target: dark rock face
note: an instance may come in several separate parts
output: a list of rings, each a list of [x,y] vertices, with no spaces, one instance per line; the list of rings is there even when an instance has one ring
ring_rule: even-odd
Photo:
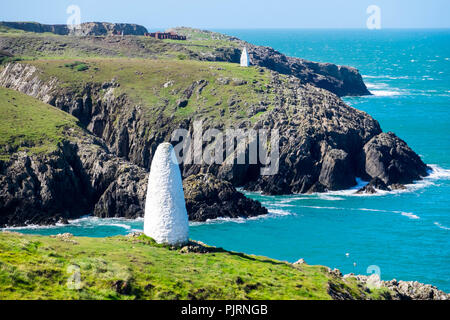
[[[253,191],[261,191],[267,194],[280,194],[318,192],[333,190],[346,189],[356,184],[356,177],[360,177],[364,174],[360,168],[364,167],[359,156],[364,145],[373,137],[381,133],[379,123],[365,113],[349,107],[334,95],[324,90],[316,89],[310,86],[302,86],[294,77],[287,87],[280,85],[274,76],[272,87],[282,90],[283,99],[279,107],[270,112],[266,112],[260,120],[256,123],[255,128],[278,128],[280,133],[280,146],[279,169],[278,174],[271,176],[256,176],[253,180],[243,182],[244,187]],[[237,177],[251,177],[251,168],[241,168],[244,172],[234,169]]]
[[[247,46],[252,64],[264,67],[278,72],[282,74],[292,75],[298,78],[304,83],[308,83],[332,92],[339,96],[351,96],[370,95],[370,94],[358,70],[354,68],[346,66],[340,66],[329,63],[321,63],[313,62],[298,58],[288,57],[281,53],[269,47],[256,46],[242,41],[241,46]]]
[[[15,226],[27,224],[52,224],[81,216],[91,212],[95,208],[95,212],[102,216],[120,216],[124,213],[134,217],[143,213],[146,185],[146,173],[144,169],[120,159],[108,153],[106,148],[97,140],[86,135],[73,137],[69,134],[67,140],[60,144],[56,151],[48,155],[33,155],[29,156],[23,153],[14,154],[8,162],[0,161],[0,226]],[[116,199],[121,200],[113,204],[109,199]],[[79,142],[69,142],[75,138]]]
[[[365,160],[365,172],[370,176],[379,178],[388,185],[395,184],[407,184],[426,176],[428,168],[414,151],[412,151],[404,141],[400,139],[392,132],[380,134],[369,141],[363,148],[363,157]]]
[[[63,151],[59,150],[44,160],[28,156],[24,153],[13,154],[10,163],[0,162],[0,226],[9,225],[20,225],[24,223],[33,224],[52,224],[80,214],[88,208],[85,191],[79,178],[69,163],[64,158]]]
[[[388,191],[392,190],[384,183],[384,181],[377,177],[375,177],[365,186],[359,190],[358,189],[357,194],[373,194],[377,193],[377,190]]]
[[[232,218],[245,217],[249,217],[267,214],[267,210],[258,202],[247,198],[233,187],[231,183],[220,180],[209,174],[200,174],[190,176],[183,181],[183,187],[185,191],[186,207],[191,221],[205,221],[209,219],[214,219],[218,217],[228,217]]]
[[[319,182],[323,185],[328,186],[328,190],[339,190],[346,189],[356,184],[354,177],[355,173],[350,166],[348,166],[349,159],[349,155],[345,151],[336,149],[332,149],[326,153],[323,161],[321,171],[319,177]]]
[[[142,217],[144,214],[147,185],[148,175],[144,169],[131,165],[127,165],[120,168],[121,171],[117,178],[113,180],[97,202],[96,203],[93,211],[95,216],[102,217],[122,217],[131,219],[133,218]]]
[[[124,35],[143,35],[148,32],[146,28],[142,26],[134,24],[115,23],[93,22],[82,23],[78,28],[72,30],[66,25],[48,25],[31,22],[0,22],[0,25],[15,29],[23,30],[28,32],[43,33],[47,32],[62,35],[92,36],[107,35],[117,33],[124,33]]]

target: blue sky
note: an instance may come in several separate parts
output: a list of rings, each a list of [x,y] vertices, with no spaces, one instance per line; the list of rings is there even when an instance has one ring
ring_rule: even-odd
[[[100,21],[138,23],[151,29],[178,26],[187,26],[205,28],[365,28],[367,17],[366,10],[369,5],[377,5],[381,8],[382,28],[449,28],[450,0],[291,0],[246,0],[130,0],[126,1],[86,0],[14,0],[12,1],[2,1],[0,12],[0,21],[37,21],[43,23],[66,23],[68,16],[66,12],[67,7],[72,4],[80,6],[81,12],[81,22]]]

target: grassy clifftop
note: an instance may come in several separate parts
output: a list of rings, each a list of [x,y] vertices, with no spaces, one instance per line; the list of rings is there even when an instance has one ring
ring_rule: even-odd
[[[117,58],[92,58],[88,59],[77,59],[37,60],[24,62],[38,67],[40,79],[46,81],[56,77],[62,86],[70,88],[82,88],[88,83],[96,83],[100,84],[114,80],[120,86],[115,90],[114,95],[126,94],[133,102],[147,108],[149,116],[153,116],[161,109],[168,116],[174,116],[181,119],[196,113],[212,119],[226,119],[228,123],[233,123],[240,118],[246,118],[248,109],[253,106],[259,105],[262,100],[269,109],[274,100],[275,96],[270,86],[271,74],[267,69],[257,67],[243,68],[236,64],[221,62],[204,62],[189,60],[164,60]],[[78,70],[72,67],[75,63],[79,66],[84,66],[86,70]]]
[[[0,236],[0,299],[331,299],[330,290],[336,293],[345,293],[354,298],[383,298],[383,291],[377,290],[370,293],[365,292],[352,280],[345,281],[335,277],[323,266],[311,266],[304,264],[297,266],[284,262],[261,257],[214,249],[207,253],[192,253],[188,250],[169,248],[157,245],[151,239],[144,237],[76,238],[64,237],[56,238],[23,235],[3,232]]]
[[[80,130],[77,126],[77,119],[74,117],[58,109],[26,95],[12,90],[0,87],[0,159],[4,160],[9,158],[10,153],[18,151],[26,151],[32,153],[45,153],[54,150],[58,142],[64,140],[64,131],[73,128]]]

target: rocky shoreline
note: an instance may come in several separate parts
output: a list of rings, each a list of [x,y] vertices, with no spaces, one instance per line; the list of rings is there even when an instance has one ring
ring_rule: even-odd
[[[375,289],[386,289],[383,295],[384,298],[388,300],[450,300],[450,294],[438,289],[438,288],[429,284],[425,284],[414,281],[399,281],[395,279],[387,281],[381,280],[379,275],[375,273],[371,275],[356,275],[352,273],[343,275],[338,269],[327,268],[329,274],[338,279],[345,281],[355,281],[358,283],[358,287],[362,288],[365,292],[369,293]],[[329,294],[336,300],[347,300],[352,299],[351,294],[340,291],[330,285],[329,290]],[[301,259],[296,262],[293,265],[301,268],[301,266],[306,264],[305,259]]]
[[[389,281],[381,281],[378,275],[374,274],[370,276],[348,274],[343,276],[344,279],[349,278],[355,278],[361,285],[366,286],[369,290],[375,288],[385,288],[392,292],[389,297],[393,300],[450,300],[450,294],[440,290],[437,287],[427,284],[420,283],[416,281],[398,281],[394,279]]]

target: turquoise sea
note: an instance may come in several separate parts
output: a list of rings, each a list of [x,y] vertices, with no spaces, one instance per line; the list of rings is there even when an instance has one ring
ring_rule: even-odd
[[[320,264],[339,269],[344,273],[366,274],[377,270],[383,279],[414,280],[435,285],[450,293],[450,45],[450,30],[278,30],[218,30],[256,44],[270,46],[286,54],[315,61],[328,62],[353,66],[359,69],[374,96],[343,98],[353,107],[367,112],[379,121],[384,131],[392,131],[407,142],[434,169],[431,176],[410,186],[407,191],[369,196],[355,196],[352,190],[316,195],[270,196],[248,193],[250,197],[260,200],[270,211],[269,216],[247,220],[241,219],[221,219],[200,224],[194,223],[190,227],[191,238],[224,248],[293,262],[303,257],[308,264]],[[70,232],[78,236],[90,236],[99,237],[123,234],[142,229],[143,220],[103,219],[84,217],[67,226],[22,228],[17,231],[44,235]]]

